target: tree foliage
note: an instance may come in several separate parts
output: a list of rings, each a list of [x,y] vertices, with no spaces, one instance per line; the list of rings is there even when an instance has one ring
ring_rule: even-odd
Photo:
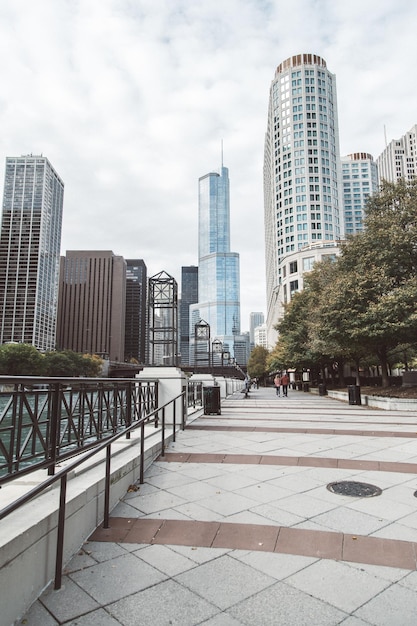
[[[27,344],[13,344],[4,344],[0,346],[0,374],[12,376],[23,376],[74,377],[78,376],[91,377],[97,377],[101,375],[102,369],[102,359],[95,355],[89,355],[81,354],[67,350],[63,351],[53,351],[41,354],[34,346]]]
[[[335,261],[317,263],[310,274],[305,276],[305,289],[295,296],[287,307],[284,319],[278,324],[279,340],[271,356],[271,362],[300,368],[333,360],[338,362],[353,361],[358,365],[360,361],[371,356],[376,357],[381,367],[383,384],[388,385],[389,356],[399,346],[415,346],[417,330],[417,181],[401,181],[397,184],[383,183],[380,192],[370,198],[367,205],[364,231],[348,238],[342,247],[341,254]]]
[[[262,346],[255,346],[251,353],[248,361],[247,368],[248,373],[251,378],[255,378],[262,379],[268,374],[267,359],[269,353],[267,349]]]

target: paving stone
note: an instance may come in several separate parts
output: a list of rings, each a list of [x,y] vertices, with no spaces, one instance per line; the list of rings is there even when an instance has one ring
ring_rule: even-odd
[[[364,606],[358,609],[354,615],[376,626],[415,626],[416,622],[417,608],[417,594],[411,590],[407,589],[399,584],[384,591],[372,599]]]
[[[104,562],[84,570],[71,574],[72,580],[82,587],[87,593],[99,603],[104,605],[124,597],[162,581],[167,578],[166,576],[132,554],[128,553],[113,559],[109,562]]]
[[[223,610],[274,583],[274,579],[226,555],[197,567],[190,571],[179,575],[174,579]]]
[[[55,590],[51,584],[48,589],[42,595],[41,602],[59,623],[73,619],[99,607],[98,601],[94,600],[85,588],[76,584],[72,579],[65,575],[62,579],[62,585],[60,590]]]
[[[173,580],[168,580],[143,591],[132,595],[108,606],[107,610],[124,626],[131,626],[136,623],[142,626],[166,626],[170,624],[174,626],[194,626],[201,623],[206,619],[218,613],[219,609]]]
[[[334,626],[342,623],[347,614],[323,602],[285,584],[278,582],[272,586],[235,605],[227,610],[230,614],[246,626],[286,626],[290,625],[305,626]]]
[[[321,560],[287,578],[286,583],[345,612],[350,614],[383,590],[390,586],[390,582],[374,576],[366,572],[351,568],[343,563],[326,560]]]

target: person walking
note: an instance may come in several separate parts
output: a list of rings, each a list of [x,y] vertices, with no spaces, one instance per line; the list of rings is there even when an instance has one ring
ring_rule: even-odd
[[[274,379],[274,384],[276,388],[276,394],[279,398],[280,394],[281,380],[281,378],[279,374],[277,373]]]
[[[281,378],[282,392],[283,390],[283,396],[287,397],[288,395],[288,390],[289,378],[288,376],[285,372]]]

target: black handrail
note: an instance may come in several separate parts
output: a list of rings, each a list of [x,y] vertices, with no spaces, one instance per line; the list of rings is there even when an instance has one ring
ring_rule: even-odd
[[[139,481],[142,485],[144,481],[144,433],[145,425],[153,415],[157,421],[160,411],[162,415],[161,424],[161,456],[164,456],[165,448],[165,410],[169,405],[173,404],[173,438],[175,439],[176,422],[175,417],[175,409],[177,400],[181,397],[181,408],[182,412],[181,429],[185,429],[185,417],[186,391],[184,387],[182,392],[168,402],[154,410],[148,415],[135,422],[128,427],[83,453],[77,458],[71,461],[68,465],[47,478],[41,483],[0,510],[0,520],[12,513],[59,480],[61,480],[58,525],[54,589],[61,589],[62,573],[63,550],[65,519],[67,474],[106,448],[105,483],[103,527],[109,529],[110,484],[111,444],[137,428],[141,428],[140,445],[140,470]]]

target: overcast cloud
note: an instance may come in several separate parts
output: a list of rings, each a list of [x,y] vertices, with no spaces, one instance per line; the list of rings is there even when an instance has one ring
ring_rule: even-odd
[[[197,200],[198,178],[221,167],[221,145],[224,141],[224,165],[229,168],[231,187],[231,251],[240,253],[242,330],[249,329],[249,311],[265,311],[262,165],[269,89],[277,64],[294,54],[309,52],[322,56],[337,79],[341,155],[357,151],[370,152],[376,158],[385,147],[384,128],[389,141],[402,135],[417,122],[417,3],[407,0],[122,0],[0,0],[0,177],[3,182],[5,157],[41,153],[49,159],[65,183],[62,253],[75,249],[110,249],[126,258],[144,258],[150,276],[164,270],[176,278],[180,287],[181,265],[198,265],[198,219]]]

